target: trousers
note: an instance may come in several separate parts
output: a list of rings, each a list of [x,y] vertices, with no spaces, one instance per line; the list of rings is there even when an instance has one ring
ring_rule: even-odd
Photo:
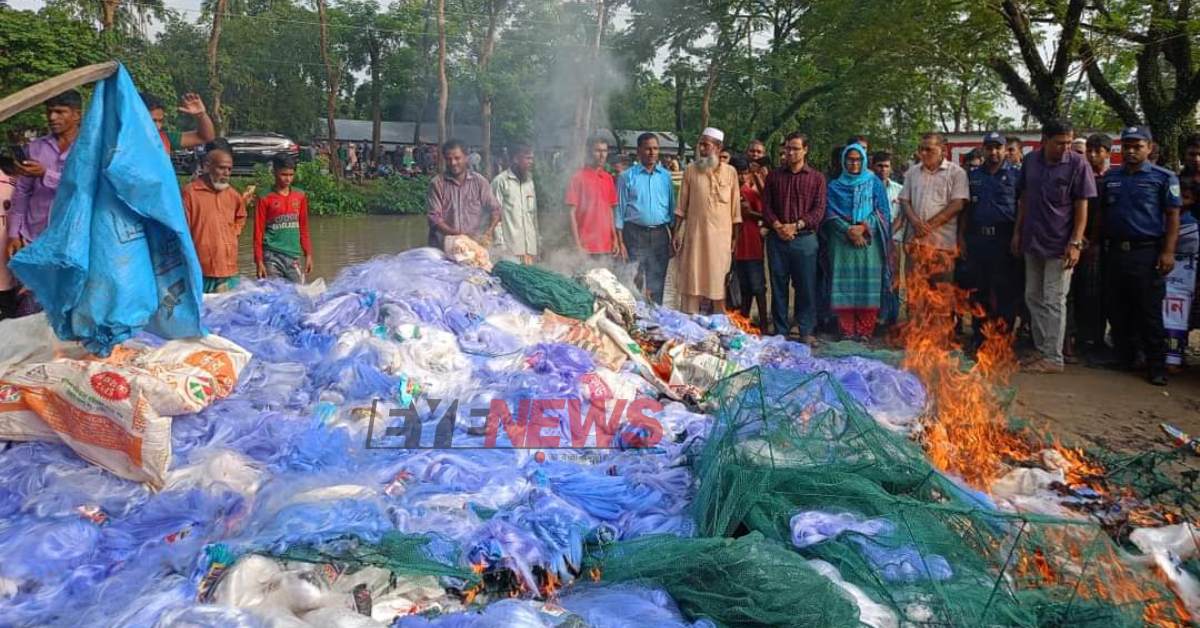
[[[796,320],[801,336],[811,335],[815,331],[817,310],[817,272],[819,245],[814,233],[801,234],[789,241],[785,241],[772,231],[767,237],[767,253],[772,293],[772,315],[775,333],[786,336],[791,326],[789,320],[790,307],[789,287],[794,289],[796,297]]]
[[[662,305],[663,301],[668,265],[671,257],[671,241],[669,229],[666,225],[650,228],[627,222],[622,230],[622,234],[630,262],[636,272],[634,284],[648,292],[652,301],[656,304]]]
[[[1003,321],[1006,331],[1012,331],[1019,306],[1023,296],[1024,271],[1023,260],[1010,254],[1010,245],[1013,226],[1008,224],[1007,228],[998,227],[994,235],[970,235],[966,240],[967,289],[971,290],[972,301],[982,307],[988,321]],[[983,341],[983,322],[974,325],[974,340],[977,345]]]
[[[1026,253],[1025,258],[1025,299],[1031,315],[1031,326],[1035,347],[1047,361],[1061,366],[1064,362],[1063,345],[1066,329],[1066,304],[1072,271],[1066,268],[1062,258],[1046,259]]]
[[[1165,294],[1165,279],[1156,267],[1159,251],[1157,245],[1124,250],[1116,246],[1106,245],[1104,264],[1106,281],[1107,306],[1117,358],[1127,363],[1132,363],[1139,344],[1146,357],[1147,364],[1152,370],[1165,368],[1166,335],[1163,322],[1162,305]]]

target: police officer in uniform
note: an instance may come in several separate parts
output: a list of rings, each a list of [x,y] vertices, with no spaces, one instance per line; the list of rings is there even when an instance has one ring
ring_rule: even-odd
[[[1022,298],[1024,272],[1022,260],[1012,255],[1010,249],[1016,218],[1016,187],[1019,171],[1004,158],[1005,137],[996,131],[984,135],[982,154],[984,163],[969,173],[970,196],[965,220],[959,222],[963,235],[960,246],[966,266],[967,288],[972,290],[972,300],[983,308],[988,320],[1003,322],[1005,331],[1011,331]],[[977,350],[983,341],[984,320],[975,320],[971,351]]]
[[[1180,185],[1175,173],[1151,163],[1152,137],[1146,126],[1125,127],[1121,137],[1124,167],[1111,169],[1105,174],[1100,189],[1105,258],[1104,262],[1106,299],[1117,358],[1126,366],[1132,367],[1138,343],[1146,358],[1151,383],[1160,386],[1166,385],[1165,350],[1165,334],[1162,315],[1162,304],[1165,294],[1165,277],[1174,268],[1176,242],[1180,227]]]

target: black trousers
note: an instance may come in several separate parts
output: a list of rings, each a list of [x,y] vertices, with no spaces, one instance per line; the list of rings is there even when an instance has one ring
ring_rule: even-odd
[[[640,288],[645,288],[650,294],[651,300],[656,304],[662,305],[667,269],[671,255],[671,241],[668,225],[650,228],[626,222],[622,230],[623,238],[630,261],[636,268],[635,284]]]
[[[1139,344],[1144,353],[1149,367],[1153,370],[1164,369],[1166,340],[1161,306],[1165,295],[1165,279],[1156,268],[1160,248],[1155,245],[1125,250],[1113,243],[1106,243],[1104,259],[1106,302],[1116,354],[1123,362],[1132,363]]]
[[[1099,251],[1084,251],[1072,275],[1068,303],[1067,335],[1075,338],[1077,345],[1103,346],[1106,327],[1102,266],[1102,256]]]
[[[988,320],[1002,320],[1006,330],[1012,331],[1024,291],[1024,267],[1023,260],[1011,254],[1010,248],[1013,226],[996,227],[993,235],[971,234],[966,238],[966,288],[972,290],[972,301],[982,307]],[[982,323],[973,325],[975,343],[983,342]]]

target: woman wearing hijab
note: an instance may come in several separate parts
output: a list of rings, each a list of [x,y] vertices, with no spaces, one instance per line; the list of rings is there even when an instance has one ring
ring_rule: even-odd
[[[888,258],[891,239],[889,202],[884,184],[867,167],[867,150],[858,143],[845,147],[840,156],[841,173],[828,184],[827,211],[822,229],[828,248],[830,275],[830,305],[837,319],[843,337],[867,340],[873,335],[884,294],[891,282]]]

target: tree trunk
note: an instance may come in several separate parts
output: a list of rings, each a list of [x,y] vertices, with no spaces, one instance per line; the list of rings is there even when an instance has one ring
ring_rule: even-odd
[[[209,83],[209,87],[211,94],[211,103],[210,112],[217,136],[222,136],[225,132],[223,115],[221,111],[222,101],[222,87],[219,76],[218,57],[219,43],[223,19],[227,9],[227,0],[217,0],[213,13],[213,21],[207,48]]]
[[[710,105],[712,96],[719,73],[720,58],[722,53],[718,51],[710,63],[708,69],[706,83],[701,105],[701,116],[700,127],[703,129],[709,127],[710,111]]]
[[[343,168],[337,153],[337,139],[335,119],[339,76],[332,64],[329,51],[328,30],[328,20],[326,4],[326,0],[316,0],[319,20],[319,33],[322,62],[326,71],[327,93],[327,128],[330,151],[330,168],[334,177],[339,179],[343,174]]]
[[[445,0],[438,0],[437,22],[438,26],[438,70],[439,90],[438,113],[438,140],[439,146],[447,140],[446,134],[447,126],[447,112],[449,100],[449,89],[446,71],[446,35],[445,12]],[[441,152],[439,149],[438,154],[439,169],[441,164]]]
[[[596,27],[590,53],[591,62],[590,66],[591,70],[587,78],[582,99],[578,110],[575,147],[582,147],[586,142],[588,136],[591,132],[591,121],[595,87],[595,71],[598,61],[599,48],[601,43],[607,15],[607,5],[605,0],[597,0],[598,11]]]
[[[115,26],[116,16],[120,0],[103,0],[102,30],[105,32],[111,32]]]
[[[711,99],[720,73],[721,66],[726,56],[726,52],[729,47],[729,36],[723,26],[707,70],[706,83],[701,105],[701,117],[700,128],[705,128],[709,127]]]
[[[675,72],[675,100],[674,104],[675,124],[675,128],[677,143],[677,156],[682,160],[684,153],[684,148],[685,144],[683,134],[684,130],[683,103],[685,91],[684,74],[678,67]]]
[[[783,111],[772,118],[765,130],[759,132],[758,139],[765,142],[772,135],[781,130],[784,125],[791,121],[802,106],[813,99],[826,93],[832,91],[834,84],[830,82],[815,86],[796,94],[791,102]]]
[[[372,125],[372,148],[371,159],[376,162],[380,161],[381,137],[381,96],[382,88],[380,75],[381,53],[378,38],[372,29],[367,34],[369,41],[368,49],[371,78],[372,82],[371,91]]]
[[[498,17],[499,12],[503,7],[505,0],[488,0],[488,25],[484,40],[480,49],[478,68],[478,88],[481,120],[482,166],[483,173],[490,180],[494,175],[492,164],[492,124],[494,96],[488,74],[491,60],[494,51]]]
[[[433,73],[428,64],[425,65],[424,81],[426,88],[424,97],[414,125],[413,136],[413,147],[419,146],[422,125],[427,116],[432,103],[433,83]],[[426,17],[421,38],[420,50],[422,55],[427,54],[430,46],[433,0],[426,0]]]
[[[1031,22],[1018,0],[1001,0],[1000,13],[1016,41],[1028,80],[1005,58],[995,57],[987,63],[997,74],[1018,104],[1025,108],[1042,123],[1062,117],[1062,96],[1069,68],[1076,59],[1077,40],[1083,12],[1089,3],[1085,0],[1070,0],[1061,19],[1056,16],[1061,27],[1051,66],[1047,67],[1040,54],[1037,38],[1031,27]]]

